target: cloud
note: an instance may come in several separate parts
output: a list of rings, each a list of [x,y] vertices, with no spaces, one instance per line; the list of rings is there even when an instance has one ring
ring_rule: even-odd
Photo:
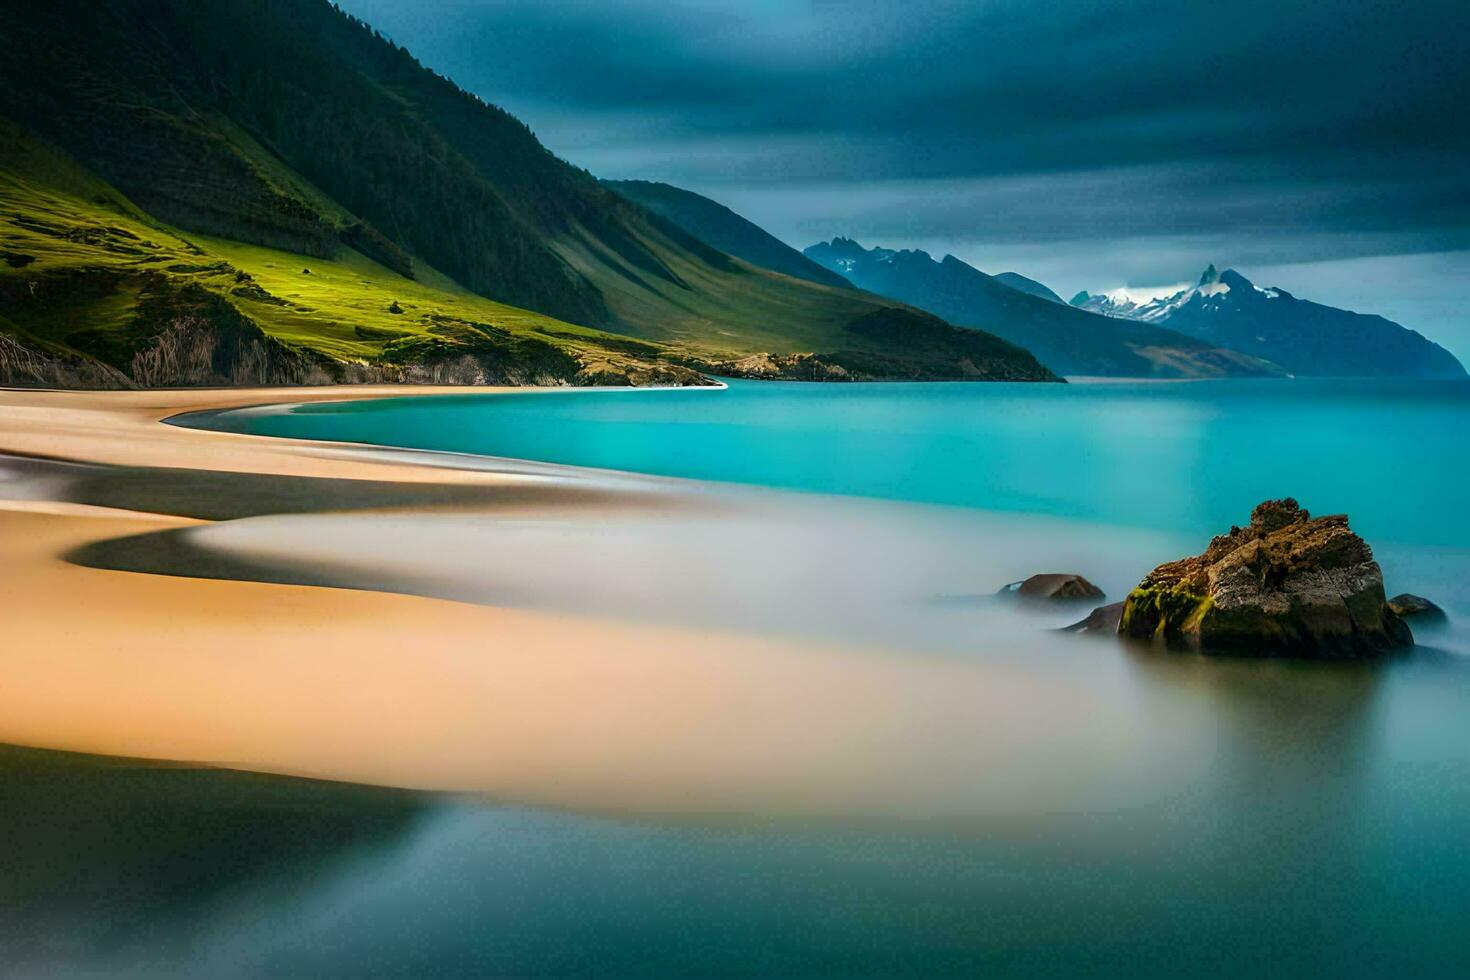
[[[1195,277],[1197,259],[1275,267],[1383,255],[1463,253],[1470,248],[1470,12],[1462,0],[1315,3],[1245,0],[910,1],[780,2],[465,0],[429,5],[410,0],[344,0],[343,7],[373,23],[460,84],[523,117],[554,151],[602,176],[660,179],[709,193],[796,245],[842,232],[886,244],[955,245],[975,255],[1044,259],[1048,267],[1094,268],[1091,287],[1133,279],[1137,261],[1162,264],[1143,284]]]
[[[667,140],[725,137],[732,157],[760,151],[761,138],[798,135],[838,147],[837,163],[858,166],[863,179],[1082,169],[1105,165],[1270,155],[1350,154],[1360,166],[1381,167],[1470,148],[1470,127],[1449,125],[1464,114],[1470,79],[1470,22],[1459,0],[1302,4],[1136,0],[1042,4],[1011,0],[987,2],[705,3],[477,2],[425,5],[407,0],[348,0],[347,9],[364,15],[478,93],[505,104],[557,107],[563,124],[545,132],[553,145],[576,139],[578,120],[615,116],[657,120]],[[874,151],[864,164],[845,150],[855,145]],[[629,143],[645,136],[635,124],[627,130]]]

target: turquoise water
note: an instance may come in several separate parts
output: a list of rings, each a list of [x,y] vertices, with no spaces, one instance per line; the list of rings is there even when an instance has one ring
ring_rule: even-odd
[[[733,381],[727,390],[556,392],[378,400],[231,412],[198,418],[189,423],[236,431],[494,455],[691,478],[1049,515],[1210,535],[1244,522],[1256,501],[1291,494],[1316,513],[1346,512],[1369,540],[1451,547],[1470,547],[1470,509],[1462,505],[1470,474],[1470,383],[1299,381],[1039,385],[999,384],[808,385]]]
[[[832,611],[902,659],[939,653],[945,664],[1004,664],[995,677],[1031,680],[1017,717],[1039,716],[1044,735],[989,745],[966,723],[974,702],[921,704],[888,739],[876,733],[851,750],[884,812],[824,811],[798,818],[731,807],[717,817],[578,814],[427,799],[406,813],[272,796],[272,806],[182,803],[145,793],[123,857],[109,821],[78,831],[87,813],[111,814],[117,789],[90,787],[77,801],[19,780],[0,783],[0,797],[73,815],[56,831],[25,918],[0,919],[0,940],[27,970],[142,975],[1000,975],[1009,976],[1470,975],[1464,912],[1470,900],[1470,657],[1462,624],[1470,610],[1470,527],[1464,505],[1470,384],[1277,383],[1050,385],[733,385],[726,391],[556,392],[398,400],[231,412],[187,420],[220,429],[499,455],[900,502],[801,497],[772,538],[733,517],[703,529],[693,518],[644,515],[525,521],[391,515],[273,516],[200,529],[223,550],[244,542],[275,562],[294,549],[370,576],[421,558],[461,572],[467,601],[573,605],[638,616],[690,610],[712,628],[791,629],[783,602]],[[1451,610],[1452,622],[1405,656],[1367,664],[1274,663],[1190,657],[1062,636],[1003,619],[992,606],[930,602],[937,593],[982,593],[1012,574],[1075,559],[1114,595],[1155,562],[1198,548],[1264,498],[1289,493],[1317,512],[1344,511],[1376,548],[1391,587],[1427,593]],[[1016,764],[1000,782],[979,780],[967,760],[992,757]],[[156,891],[93,885],[104,868],[120,881],[159,880]],[[193,861],[170,862],[183,836]]]

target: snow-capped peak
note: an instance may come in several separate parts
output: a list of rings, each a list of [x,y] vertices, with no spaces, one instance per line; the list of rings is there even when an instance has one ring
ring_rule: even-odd
[[[1102,293],[1094,294],[1081,293],[1072,300],[1072,305],[1105,315],[1148,320],[1150,312],[1184,297],[1192,290],[1188,283],[1177,283],[1155,287],[1117,287]]]
[[[1287,294],[1277,288],[1265,289],[1257,286],[1233,269],[1218,270],[1214,264],[1210,264],[1194,285],[1184,284],[1150,289],[1124,287],[1097,294],[1079,294],[1072,305],[1106,315],[1153,321],[1162,320],[1186,305],[1196,304],[1205,309],[1216,309],[1224,305],[1260,299],[1272,300]]]

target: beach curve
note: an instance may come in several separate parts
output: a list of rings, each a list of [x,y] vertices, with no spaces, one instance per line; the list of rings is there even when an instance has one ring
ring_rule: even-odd
[[[1038,704],[1100,713],[1102,699],[1001,666],[923,658],[900,659],[848,646],[361,590],[114,571],[69,563],[62,556],[100,541],[204,525],[197,518],[71,501],[29,499],[0,509],[5,587],[17,610],[3,662],[12,682],[0,690],[0,742],[192,762],[414,788],[472,792],[525,803],[640,812],[971,813],[987,798],[1028,809],[1044,797],[1063,805],[1077,788],[1048,785],[1015,792],[1026,778],[1008,752],[986,750],[1018,739],[1058,742]],[[158,423],[180,412],[281,401],[281,389],[105,393],[16,391],[0,392],[0,452],[79,466],[158,469],[485,491],[530,487],[513,506],[525,509],[568,490],[564,483],[527,474],[440,467],[344,445],[207,432]],[[294,402],[444,391],[293,389]],[[573,506],[586,513],[649,491],[582,489]],[[935,742],[958,740],[978,748],[963,756],[932,754]],[[657,506],[678,507],[679,492],[661,487]],[[420,505],[399,501],[390,508],[400,516]],[[1005,794],[976,791],[1002,782]]]

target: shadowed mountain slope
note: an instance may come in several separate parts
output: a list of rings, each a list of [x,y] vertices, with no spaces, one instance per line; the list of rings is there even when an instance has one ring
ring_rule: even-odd
[[[1044,284],[1014,272],[1001,272],[992,277],[997,281],[1014,289],[1057,303],[1065,305],[1065,301],[1057,294]]]
[[[665,183],[637,180],[602,182],[619,194],[666,219],[696,238],[726,253],[756,265],[799,278],[835,287],[850,287],[850,283],[841,276],[818,264],[727,207],[701,195]]]

